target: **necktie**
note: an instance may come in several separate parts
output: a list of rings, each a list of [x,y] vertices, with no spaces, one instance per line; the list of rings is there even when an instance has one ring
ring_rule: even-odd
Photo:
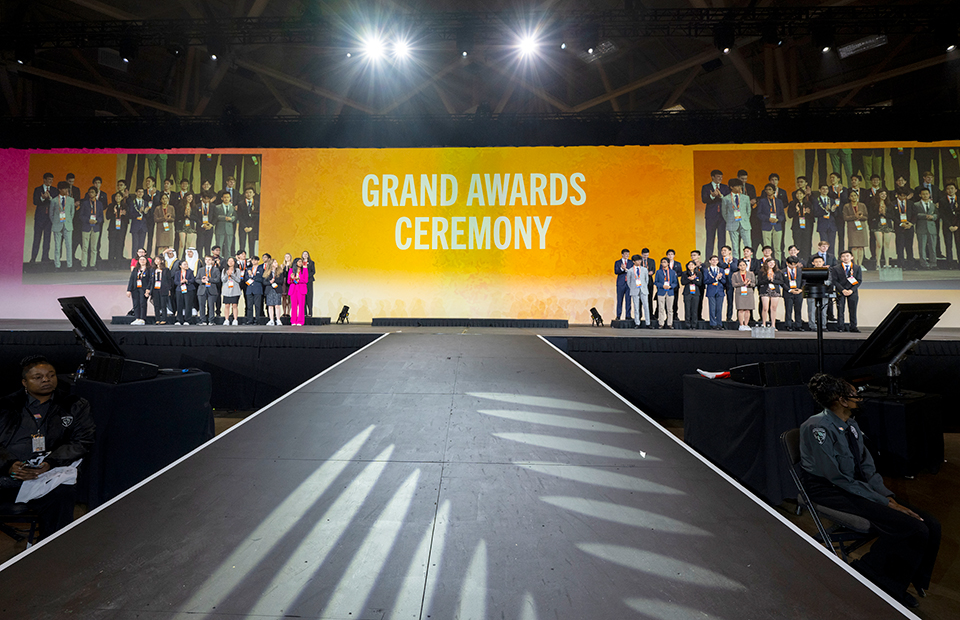
[[[64,208],[65,206],[65,198],[63,197],[61,197],[61,208]]]
[[[848,446],[854,458],[854,479],[866,482],[866,477],[862,467],[862,455],[859,444],[853,433],[852,427],[848,426],[845,431],[845,435],[847,440]]]
[[[739,195],[735,195],[735,203],[737,208],[739,209]]]
[[[849,278],[851,275],[851,268],[849,265],[845,267],[846,275]]]

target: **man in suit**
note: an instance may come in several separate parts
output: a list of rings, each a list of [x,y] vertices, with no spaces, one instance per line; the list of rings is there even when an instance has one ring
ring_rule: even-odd
[[[730,193],[730,189],[726,184],[722,183],[723,175],[721,171],[716,169],[711,172],[712,181],[702,186],[701,191],[701,200],[705,207],[706,251],[708,255],[713,253],[715,238],[719,247],[726,243],[724,221],[721,214],[722,197]],[[676,295],[673,302],[676,303]]]
[[[742,169],[738,171],[737,176],[742,185],[742,194],[749,199],[750,207],[750,237],[749,241],[745,239],[740,240],[743,245],[750,245],[755,248],[761,244],[761,240],[759,224],[757,220],[756,209],[758,198],[755,186],[748,182],[748,172]],[[740,251],[738,247],[735,255],[739,255]]]
[[[919,190],[920,201],[913,204],[912,213],[910,219],[916,231],[922,269],[937,269],[935,241],[938,234],[937,227],[938,214],[936,205],[931,198],[931,191],[925,187]]]
[[[752,245],[752,225],[751,220],[754,216],[755,202],[743,194],[744,184],[740,179],[731,179],[729,183],[730,193],[721,198],[721,215],[725,223],[725,228],[730,240],[730,245],[734,254],[739,254],[741,245]]]
[[[649,297],[650,273],[643,258],[639,255],[632,255],[631,260],[633,265],[626,274],[626,278],[634,310],[635,329],[640,327],[642,314],[646,327],[650,327],[650,319],[651,313]]]
[[[912,270],[914,266],[913,247],[915,234],[914,225],[911,219],[913,210],[912,205],[909,201],[905,190],[901,189],[897,194],[896,199],[897,214],[895,216],[895,227],[897,258],[897,265],[903,270]]]
[[[50,215],[52,198],[61,192],[54,190],[53,185],[54,175],[48,172],[43,175],[43,183],[33,190],[33,204],[35,208],[33,243],[30,259],[34,262],[44,262],[48,260],[52,232]],[[72,227],[73,209],[67,214],[71,221],[71,236],[72,234]]]
[[[644,318],[649,326],[649,319],[652,319],[656,311],[653,308],[657,300],[657,296],[653,290],[653,276],[656,270],[656,264],[654,259],[650,258],[650,250],[647,248],[643,248],[640,257],[640,266],[646,267],[649,275],[646,288],[649,301],[649,305],[646,309],[650,311],[647,314],[640,316],[639,311],[644,309],[643,307],[634,309],[636,319]]]
[[[841,253],[841,263],[832,267],[833,273],[831,279],[836,287],[837,297],[837,315],[838,331],[848,331],[858,333],[857,320],[858,291],[862,278],[861,267],[852,262],[852,253],[846,250]],[[845,323],[845,309],[849,309],[849,328]]]
[[[768,178],[768,182],[775,187],[775,197],[780,200],[785,210],[790,200],[788,192],[784,189],[779,187],[780,178],[777,173],[771,173]],[[784,211],[784,218],[782,221],[782,229],[779,243],[774,245],[775,254],[782,259],[784,255],[786,231],[786,215]],[[760,214],[761,223],[766,219]]]
[[[830,188],[828,184],[822,183],[819,189],[819,194],[814,200],[812,204],[812,212],[817,221],[817,230],[820,241],[827,241],[829,245],[833,245],[835,241],[837,230],[837,215],[836,210],[839,205],[839,200],[835,200],[830,194]]]
[[[702,280],[708,302],[709,310],[709,320],[711,329],[722,330],[722,302],[725,295],[726,283],[727,279],[719,265],[719,257],[713,254],[709,259],[709,266],[703,269],[703,275]]]
[[[220,195],[220,203],[217,208],[216,233],[217,240],[222,247],[223,255],[230,256],[234,254],[235,242],[235,230],[237,218],[235,208],[232,202],[230,192],[224,190]]]
[[[839,247],[843,247],[845,242],[845,228],[842,217],[842,206],[848,202],[847,189],[842,184],[840,174],[834,172],[829,175],[830,185],[828,195],[830,199],[830,203],[834,210],[831,215],[831,219],[836,218],[835,225],[835,232],[839,242]]]
[[[929,171],[922,172],[922,182],[914,191],[914,195],[919,197],[922,189],[927,189],[930,193],[930,199],[938,208],[941,201],[942,193],[936,183],[934,173]],[[936,246],[935,250],[936,252],[935,256],[939,258],[944,258],[939,233],[943,222],[939,219],[936,224],[938,231],[934,237]]]
[[[726,321],[729,322],[733,320],[734,302],[733,294],[732,277],[733,272],[738,270],[732,249],[729,245],[724,245],[721,249],[721,254],[719,262],[719,266],[723,271],[726,278],[725,288],[726,306]]]
[[[960,203],[957,196],[958,189],[956,182],[950,181],[945,184],[944,194],[941,200],[940,211],[943,226],[945,250],[948,266],[955,266],[960,268]],[[954,262],[952,258],[954,245],[957,249],[958,261]]]
[[[210,192],[204,192],[200,194],[200,202],[198,218],[197,241],[198,250],[203,254],[212,254],[213,250],[213,239],[214,231],[218,221],[218,208],[213,204],[214,200],[214,195]]]
[[[794,244],[802,248],[803,255],[809,254],[811,250],[814,224],[815,218],[813,214],[813,208],[808,194],[809,188],[797,188],[793,195],[794,199],[788,204],[786,213],[787,217],[791,222]],[[804,177],[798,177],[798,182]]]
[[[131,196],[128,202],[127,210],[130,221],[130,232],[132,240],[132,252],[135,257],[138,250],[142,249],[147,250],[147,239],[148,231],[154,228],[151,210],[146,201],[145,196],[145,192],[142,187],[138,187],[134,196]]]
[[[616,319],[620,320],[622,306],[625,305],[625,316],[626,320],[631,320],[631,300],[629,294],[629,287],[627,281],[627,273],[632,263],[630,259],[630,253],[628,249],[621,250],[621,259],[615,262],[614,267],[614,271],[616,278]]]
[[[238,234],[239,232],[239,247],[248,249],[249,253],[253,254],[257,251],[256,247],[259,235],[260,201],[260,196],[255,195],[253,187],[248,187],[244,192],[244,196],[237,208],[239,219]]]
[[[666,259],[668,262],[668,268],[675,273],[678,283],[683,275],[684,268],[679,261],[675,260],[675,251],[672,249],[668,249],[666,253]],[[679,322],[678,307],[681,291],[677,290],[675,295],[673,295],[672,306],[672,313],[673,321]]]
[[[830,243],[825,240],[821,240],[818,244],[818,251],[812,256],[810,261],[808,261],[808,266],[812,266],[812,259],[817,256],[820,256],[823,260],[823,266],[830,267],[837,265],[837,261],[834,255],[829,253]]]
[[[215,325],[214,321],[216,309],[216,302],[220,294],[220,280],[221,274],[220,270],[214,263],[213,256],[207,255],[204,259],[204,265],[199,268],[195,276],[198,288],[197,292],[199,307],[198,325]]]
[[[791,255],[786,260],[786,267],[783,273],[784,281],[783,294],[785,309],[785,320],[788,331],[800,331],[803,325],[801,312],[803,303],[802,283],[802,268],[799,258],[795,255]]]
[[[78,211],[81,225],[81,269],[86,270],[95,270],[97,259],[97,244],[101,233],[105,210],[97,198],[97,191],[95,187],[91,187],[88,191],[87,197],[81,201]]]
[[[252,325],[257,325],[262,316],[263,282],[264,266],[260,264],[260,256],[253,255],[251,261],[250,266],[247,272],[245,295],[245,324]]]
[[[54,248],[54,266],[58,271],[61,266],[61,247],[66,241],[66,261],[68,270],[73,268],[73,255],[70,249],[72,247],[73,215],[75,211],[74,199],[70,194],[70,185],[66,182],[60,182],[58,186],[59,196],[49,201],[48,216],[49,227],[53,234]]]

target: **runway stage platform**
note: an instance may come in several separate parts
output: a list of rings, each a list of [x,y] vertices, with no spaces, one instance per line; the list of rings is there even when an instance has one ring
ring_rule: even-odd
[[[846,567],[697,456],[545,340],[531,333],[401,333],[375,340],[144,483],[3,566],[0,572],[0,618],[272,618],[407,619],[810,618],[881,618],[916,617],[860,581]]]

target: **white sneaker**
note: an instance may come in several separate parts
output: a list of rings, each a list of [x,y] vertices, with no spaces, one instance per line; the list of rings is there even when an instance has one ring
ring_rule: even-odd
[[[751,331],[751,328],[748,326],[744,325],[740,325],[739,330],[740,331]]]
[[[222,326],[230,326],[231,322],[230,322],[229,318],[224,318],[224,323],[223,321]]]
[[[239,324],[237,319],[234,319],[231,324],[233,326],[238,326]]]
[[[272,319],[267,322],[267,325],[272,326],[274,326],[278,324]]]
[[[181,322],[178,321],[174,323],[174,325],[179,326],[181,326]]]

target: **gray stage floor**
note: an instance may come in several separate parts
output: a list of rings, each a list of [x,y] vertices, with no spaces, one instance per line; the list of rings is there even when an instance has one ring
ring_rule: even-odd
[[[389,334],[230,430],[178,464],[0,570],[0,618],[280,618],[420,619],[803,618],[893,618],[913,615],[881,598],[833,559],[716,472],[541,339],[514,331],[510,334]]]

